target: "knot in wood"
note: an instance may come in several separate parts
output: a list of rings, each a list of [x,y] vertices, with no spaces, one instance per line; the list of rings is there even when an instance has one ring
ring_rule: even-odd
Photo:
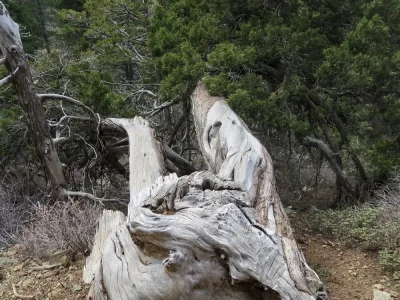
[[[167,271],[171,272],[175,272],[178,268],[180,263],[184,260],[185,257],[183,253],[179,251],[173,250],[171,250],[168,258],[164,259],[162,263]]]

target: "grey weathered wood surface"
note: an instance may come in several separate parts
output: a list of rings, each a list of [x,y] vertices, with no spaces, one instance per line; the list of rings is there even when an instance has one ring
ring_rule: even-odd
[[[326,298],[325,294],[318,291],[321,284],[316,273],[309,268],[295,241],[288,221],[276,190],[271,159],[267,151],[251,133],[243,122],[230,108],[224,99],[210,96],[200,82],[192,96],[192,108],[200,146],[210,171],[197,172],[179,178],[174,174],[163,177],[164,170],[161,150],[146,120],[136,118],[132,121],[112,120],[127,129],[130,145],[130,179],[131,197],[126,220],[113,231],[100,247],[95,247],[91,256],[101,257],[101,260],[88,258],[86,271],[95,276],[85,276],[87,282],[92,280],[92,294],[94,299],[305,299]],[[106,231],[107,225],[101,224],[98,231]],[[103,222],[118,223],[104,217]]]

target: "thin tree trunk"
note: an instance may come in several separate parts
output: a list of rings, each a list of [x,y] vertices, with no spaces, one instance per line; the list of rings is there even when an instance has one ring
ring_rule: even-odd
[[[19,103],[24,113],[32,139],[34,142],[37,155],[43,164],[47,175],[51,184],[51,190],[53,198],[65,197],[66,182],[64,176],[60,160],[50,134],[46,116],[40,100],[36,93],[29,67],[28,67],[22,45],[19,33],[19,27],[10,17],[4,5],[0,1],[0,49],[5,59],[5,64],[12,75],[12,83],[15,88]]]
[[[47,53],[50,53],[50,44],[48,31],[46,27],[46,23],[45,18],[46,13],[45,13],[43,5],[42,0],[35,0],[37,4],[37,7],[40,25],[42,28],[42,35],[45,43],[45,47],[47,51]]]
[[[198,140],[210,171],[193,173],[179,178],[173,174],[162,178],[164,169],[161,150],[145,120],[138,118],[132,121],[115,119],[114,122],[121,124],[128,131],[130,146],[130,180],[131,198],[126,219],[122,222],[119,216],[110,217],[109,211],[101,221],[93,251],[87,262],[84,275],[85,282],[92,283],[91,294],[93,299],[296,299],[327,299],[318,277],[308,266],[293,237],[291,229],[276,190],[271,159],[267,151],[249,131],[241,119],[236,116],[223,99],[210,96],[200,82],[192,96],[192,107]]]
[[[335,153],[333,153],[329,146],[322,141],[311,137],[306,137],[301,140],[303,144],[314,147],[320,150],[324,154],[327,159],[339,182],[340,186],[343,186],[347,193],[355,200],[357,199],[357,194],[353,187],[343,173],[341,167],[335,158]]]
[[[348,147],[348,151],[359,173],[361,180],[365,183],[369,181],[368,176],[366,171],[362,163],[355,152],[350,148],[350,142],[347,135],[345,128],[342,122],[338,117],[336,112],[333,112],[333,121],[341,136],[343,143]]]

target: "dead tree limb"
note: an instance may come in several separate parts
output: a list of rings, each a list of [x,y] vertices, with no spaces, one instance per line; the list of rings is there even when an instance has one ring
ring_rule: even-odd
[[[179,178],[173,174],[162,178],[164,167],[161,150],[145,120],[138,118],[134,120],[113,120],[125,128],[129,134],[130,154],[130,184],[131,196],[126,219],[121,221],[121,216],[110,217],[110,211],[101,220],[93,251],[87,262],[84,275],[85,281],[92,283],[91,296],[95,299],[217,299],[326,299],[317,274],[309,268],[293,237],[290,226],[276,191],[271,159],[267,151],[249,131],[244,123],[229,107],[224,99],[210,96],[201,82],[192,95],[193,112],[199,144],[210,170],[206,172],[197,172]]]

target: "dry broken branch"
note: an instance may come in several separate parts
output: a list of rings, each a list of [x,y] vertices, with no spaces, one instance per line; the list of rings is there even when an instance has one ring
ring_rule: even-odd
[[[15,284],[13,284],[12,283],[13,293],[16,298],[23,299],[35,299],[35,296],[27,295],[22,295],[17,292]]]
[[[125,204],[121,199],[111,199],[101,198],[97,197],[92,194],[83,192],[71,191],[67,191],[67,195],[71,197],[78,197],[85,198],[91,200],[95,202],[98,202],[102,204],[106,202],[115,202],[120,204],[124,206],[127,206],[126,202]]]

